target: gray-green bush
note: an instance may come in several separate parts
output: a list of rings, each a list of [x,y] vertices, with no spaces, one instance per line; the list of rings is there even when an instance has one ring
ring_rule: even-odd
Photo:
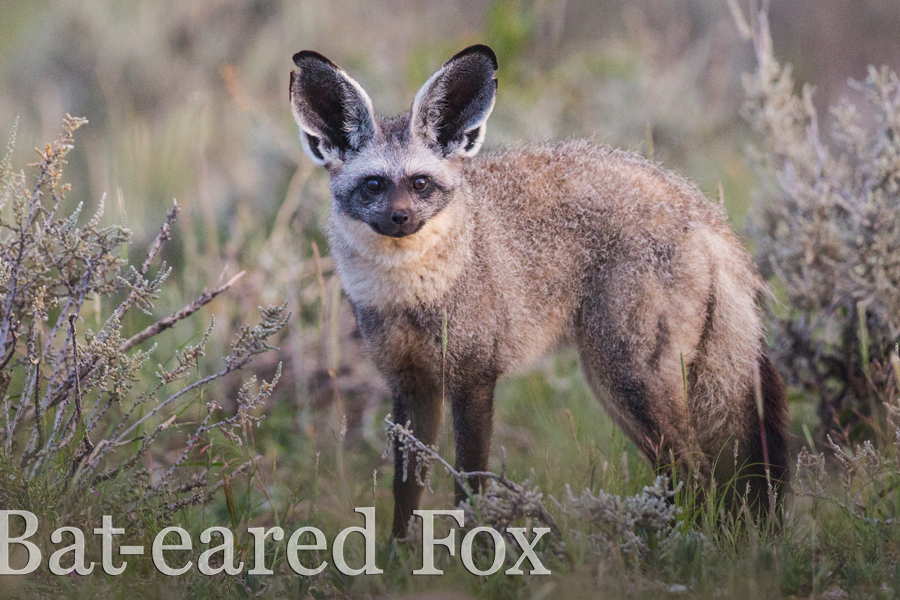
[[[67,154],[73,149],[73,133],[87,121],[67,116],[60,137],[40,151],[32,185],[25,172],[12,169],[13,135],[0,168],[0,460],[0,506],[45,512],[49,507],[76,520],[85,498],[103,489],[106,513],[117,516],[136,510],[166,521],[174,511],[206,500],[210,492],[221,485],[221,478],[204,469],[182,469],[216,429],[234,443],[260,419],[254,410],[270,395],[281,369],[271,381],[255,385],[255,376],[239,389],[236,413],[227,416],[215,400],[208,400],[199,422],[179,424],[179,413],[211,383],[247,366],[255,356],[274,348],[267,341],[285,326],[284,306],[262,309],[259,325],[242,328],[221,368],[203,377],[198,372],[212,324],[195,345],[184,346],[169,367],[158,364],[153,382],[148,362],[162,359],[147,344],[230,288],[237,277],[189,302],[183,309],[130,335],[122,323],[130,312],[141,311],[148,315],[171,270],[165,264],[153,266],[163,244],[171,237],[179,206],[174,205],[141,266],[130,266],[124,255],[132,233],[121,225],[102,226],[103,202],[92,217],[80,225],[80,205],[69,215],[60,215],[69,185],[61,181]],[[148,470],[144,462],[162,433],[174,424],[189,431],[176,458],[164,469]],[[250,461],[222,471],[226,475],[249,468]],[[105,305],[114,307],[102,316],[96,307]],[[87,326],[90,321],[100,325],[95,330]]]
[[[862,100],[856,104],[846,99],[830,109],[830,136],[822,135],[819,116],[812,102],[813,89],[807,85],[797,95],[790,66],[782,66],[775,60],[767,24],[752,30],[744,23],[745,32],[752,38],[759,63],[758,72],[744,78],[747,92],[745,114],[758,134],[753,156],[763,182],[756,195],[750,230],[761,272],[775,283],[776,292],[783,295],[783,302],[775,307],[771,335],[775,345],[776,361],[789,381],[819,400],[821,418],[826,427],[851,428],[851,433],[872,434],[861,427],[875,422],[861,418],[881,409],[893,380],[886,361],[900,339],[900,81],[894,71],[870,67],[866,81],[850,83]]]

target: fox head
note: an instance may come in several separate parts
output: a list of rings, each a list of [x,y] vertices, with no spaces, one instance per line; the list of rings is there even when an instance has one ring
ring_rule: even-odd
[[[313,51],[302,51],[292,57],[298,69],[291,73],[290,94],[292,113],[299,127],[301,142],[306,153],[315,164],[324,166],[329,173],[335,212],[368,226],[376,235],[400,238],[415,234],[450,203],[461,182],[462,162],[478,153],[484,138],[486,122],[493,108],[497,89],[495,74],[498,64],[494,52],[485,45],[475,45],[461,51],[444,64],[418,91],[409,112],[387,120],[376,115],[370,98],[359,84],[330,60]]]

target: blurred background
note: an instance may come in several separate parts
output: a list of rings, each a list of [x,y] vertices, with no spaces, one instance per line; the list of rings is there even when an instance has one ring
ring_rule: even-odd
[[[313,48],[340,64],[367,89],[380,113],[392,114],[407,110],[418,87],[452,54],[471,43],[488,43],[500,60],[498,101],[488,127],[486,148],[526,140],[584,137],[647,154],[689,176],[712,199],[721,184],[732,223],[741,230],[756,185],[744,153],[751,134],[742,117],[742,74],[755,68],[752,49],[739,35],[725,0],[390,0],[376,3],[357,0],[200,0],[145,2],[130,0],[3,0],[0,10],[0,131],[7,132],[19,119],[14,165],[32,161],[32,147],[55,139],[65,113],[86,117],[91,123],[78,132],[65,179],[74,185],[67,201],[84,203],[89,214],[106,193],[106,218],[111,222],[125,220],[136,236],[131,251],[139,261],[175,198],[184,209],[163,258],[175,269],[170,284],[154,310],[165,316],[222,278],[247,270],[239,285],[211,306],[218,317],[214,343],[223,348],[237,324],[254,318],[257,305],[286,302],[294,316],[276,357],[259,368],[267,378],[281,359],[285,374],[267,412],[273,447],[297,450],[297,444],[322,444],[339,437],[362,447],[379,445],[377,418],[386,411],[386,389],[360,351],[353,320],[332,273],[321,229],[330,207],[326,176],[304,157],[289,109],[287,87],[293,52]],[[864,79],[868,63],[900,67],[900,4],[895,0],[773,0],[770,11],[776,57],[792,64],[798,81],[816,86],[815,103],[822,111],[849,90],[847,79]],[[563,355],[500,387],[498,441],[523,453],[539,442],[545,455],[541,429],[555,426],[557,438],[612,435],[590,419],[605,419],[587,394],[573,356]],[[209,321],[199,317],[178,327],[181,341],[196,340]],[[517,400],[542,408],[553,419],[533,422],[513,409]],[[546,455],[566,465],[565,453]],[[370,463],[387,466],[372,452]]]

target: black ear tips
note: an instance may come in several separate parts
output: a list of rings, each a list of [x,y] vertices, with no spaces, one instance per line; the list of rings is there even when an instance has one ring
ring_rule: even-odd
[[[295,65],[302,68],[304,62],[312,60],[313,61],[324,63],[333,68],[338,69],[337,65],[327,58],[317,52],[309,50],[304,50],[294,54],[292,58]]]
[[[474,54],[480,55],[488,59],[490,62],[494,71],[498,70],[499,64],[495,53],[489,46],[482,44],[477,44],[468,47],[462,50],[449,59],[446,63],[450,63],[469,55]]]
[[[478,54],[488,59],[495,71],[500,67],[495,53],[489,46],[482,44],[477,44],[468,47],[457,53],[447,61],[449,63],[472,54]],[[307,61],[313,61],[323,63],[335,69],[340,69],[337,65],[329,59],[315,51],[308,50],[304,50],[294,54],[292,58],[295,65],[302,68]]]

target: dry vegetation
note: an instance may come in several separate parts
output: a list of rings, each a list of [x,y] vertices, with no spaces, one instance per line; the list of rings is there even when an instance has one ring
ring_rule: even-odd
[[[759,140],[754,157],[766,184],[758,190],[751,231],[762,273],[776,281],[784,295],[772,328],[778,363],[792,382],[817,399],[824,428],[838,428],[855,439],[871,436],[893,389],[893,375],[888,364],[900,336],[900,224],[898,213],[900,193],[900,79],[887,68],[870,67],[865,81],[852,83],[865,99],[859,106],[846,99],[830,108],[831,136],[823,137],[811,87],[806,85],[798,96],[790,68],[781,67],[774,59],[767,27],[753,39],[760,66],[757,76],[746,78],[747,98],[745,110]]]
[[[0,472],[0,498],[4,507],[49,515],[48,507],[61,522],[82,522],[93,503],[84,500],[102,487],[107,494],[101,505],[105,513],[120,518],[140,512],[150,522],[166,522],[181,508],[208,501],[225,479],[250,467],[251,461],[232,463],[213,476],[206,467],[189,473],[184,464],[198,446],[207,444],[211,431],[217,430],[237,446],[261,418],[256,410],[271,393],[281,371],[254,390],[255,377],[240,388],[234,415],[226,415],[214,399],[207,400],[203,418],[190,429],[181,452],[163,473],[151,473],[142,460],[149,454],[160,451],[155,442],[174,423],[185,402],[199,396],[212,384],[249,365],[255,356],[275,348],[266,341],[282,329],[288,317],[283,306],[265,308],[258,326],[242,328],[219,370],[192,381],[214,326],[209,327],[195,345],[184,345],[166,365],[156,364],[155,382],[147,378],[149,362],[156,357],[157,338],[232,287],[238,276],[195,299],[180,310],[131,334],[122,325],[130,311],[150,312],[172,270],[164,264],[154,267],[159,250],[171,238],[179,207],[171,209],[140,268],[128,265],[122,254],[132,232],[118,225],[102,227],[103,201],[89,220],[81,219],[81,204],[69,215],[59,214],[69,185],[62,182],[64,160],[73,147],[75,132],[86,120],[67,116],[60,137],[38,153],[33,185],[28,183],[25,172],[11,169],[12,141],[0,168],[0,238],[2,309],[0,316],[0,388],[3,397],[2,468]],[[35,500],[28,492],[33,484],[48,491]],[[95,331],[86,324],[90,322],[99,324]]]
[[[365,597],[453,590],[482,598],[626,596],[896,598],[900,591],[900,367],[896,347],[900,329],[900,85],[891,70],[874,69],[854,89],[854,103],[815,96],[774,59],[790,21],[775,22],[775,53],[764,21],[733,19],[726,4],[712,0],[617,2],[514,0],[406,3],[236,1],[118,4],[106,0],[55,4],[54,8],[21,2],[0,23],[0,120],[19,121],[19,148],[0,164],[0,426],[0,507],[25,508],[44,515],[41,544],[49,548],[49,530],[66,523],[87,530],[105,513],[128,528],[127,542],[149,545],[155,532],[174,522],[197,534],[210,524],[231,526],[241,552],[253,552],[247,526],[320,527],[330,539],[340,528],[359,524],[353,507],[376,506],[380,576],[347,578],[330,568],[313,579],[291,575],[280,543],[266,546],[272,576],[163,577],[141,558],[122,577],[43,577],[0,582],[0,597]],[[747,232],[759,263],[775,290],[770,329],[781,372],[790,380],[798,461],[785,522],[757,528],[745,511],[721,511],[729,482],[718,482],[702,504],[692,483],[658,480],[637,451],[610,423],[591,396],[571,352],[554,356],[498,387],[491,485],[466,503],[467,526],[544,525],[554,530],[538,546],[552,577],[470,576],[458,562],[446,561],[444,577],[412,577],[422,560],[418,547],[389,542],[392,461],[381,459],[385,441],[410,435],[399,425],[378,426],[387,410],[383,385],[365,358],[320,233],[328,205],[327,181],[302,156],[284,91],[291,52],[315,47],[350,69],[388,112],[403,110],[435,65],[474,40],[490,43],[501,57],[500,93],[487,143],[584,134],[643,151],[690,175],[713,198],[720,186],[734,225],[741,226],[755,187]],[[448,508],[453,498],[452,437],[447,424],[431,460],[427,508]],[[66,110],[92,120],[66,118],[62,133],[23,174],[21,140],[54,139]],[[807,77],[827,74],[820,60],[800,64]],[[423,22],[447,25],[440,39]],[[749,138],[754,178],[742,152]],[[837,107],[819,118],[822,102]]]

